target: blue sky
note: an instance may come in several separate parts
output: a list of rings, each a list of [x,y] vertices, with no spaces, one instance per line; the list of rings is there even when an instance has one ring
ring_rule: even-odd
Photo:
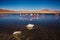
[[[0,9],[15,10],[41,10],[45,9],[54,10],[60,10],[60,0],[0,0]]]

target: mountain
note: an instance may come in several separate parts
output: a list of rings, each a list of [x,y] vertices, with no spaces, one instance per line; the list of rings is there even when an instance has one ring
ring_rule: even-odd
[[[41,13],[60,13],[60,11],[54,10],[50,10],[44,9],[46,10],[40,10]]]
[[[3,13],[18,13],[18,11],[7,10],[1,9],[0,10],[0,14]]]
[[[6,10],[0,9],[0,14],[3,13],[60,13],[60,11],[52,10],[46,10],[48,9],[40,10],[29,10],[31,11],[25,10],[18,11]]]
[[[24,10],[19,12],[22,13],[60,13],[60,11],[53,10],[49,10],[45,9],[43,10],[36,10],[26,11]]]

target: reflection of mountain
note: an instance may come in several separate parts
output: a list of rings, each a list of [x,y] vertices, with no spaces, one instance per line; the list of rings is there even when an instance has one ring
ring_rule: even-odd
[[[6,10],[0,9],[0,13],[18,13],[18,11],[16,11]]]
[[[17,11],[5,10],[0,9],[0,13],[60,13],[60,11],[52,10],[46,10],[48,9],[42,10],[29,10],[31,11],[25,10]]]

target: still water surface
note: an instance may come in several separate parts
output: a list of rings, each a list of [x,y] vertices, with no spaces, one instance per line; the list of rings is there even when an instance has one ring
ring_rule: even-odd
[[[17,27],[21,25],[33,24],[38,25],[42,27],[59,27],[60,29],[60,15],[48,14],[0,14],[0,27],[4,27],[13,26],[15,25]]]

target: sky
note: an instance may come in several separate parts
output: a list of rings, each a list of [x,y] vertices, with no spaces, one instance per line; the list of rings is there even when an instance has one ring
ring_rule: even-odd
[[[0,0],[0,9],[13,10],[18,10],[16,11],[23,10],[41,10],[45,9],[52,10],[59,10],[60,12],[60,0]]]

